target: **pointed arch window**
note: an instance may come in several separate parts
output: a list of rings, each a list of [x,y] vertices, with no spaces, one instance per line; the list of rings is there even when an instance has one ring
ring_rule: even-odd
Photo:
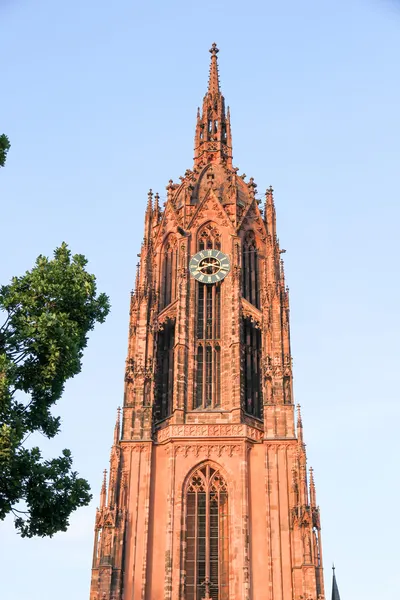
[[[169,236],[163,246],[162,253],[161,282],[160,308],[161,310],[176,300],[177,290],[177,279],[178,253],[177,242],[174,236]]]
[[[258,308],[260,307],[259,280],[259,260],[257,247],[254,232],[249,230],[244,238],[242,246],[242,296],[251,303]]]
[[[157,369],[155,397],[155,417],[157,421],[168,417],[172,412],[172,407],[174,383],[174,349],[175,327],[175,321],[168,320],[165,324],[163,329],[158,332],[157,345],[157,353],[156,357],[157,363]]]
[[[261,332],[250,319],[244,318],[242,324],[242,330],[243,368],[244,408],[246,413],[258,418],[262,418],[262,396],[261,373]]]
[[[196,334],[197,340],[194,409],[211,409],[220,407],[221,387],[221,349],[220,345],[221,329],[221,282],[211,286],[196,281],[197,310],[196,315]],[[198,243],[198,250],[211,249],[221,249],[220,234],[213,224],[209,223],[199,232]]]
[[[208,463],[194,472],[188,482],[185,492],[186,515],[185,588],[185,600],[201,600],[205,598],[213,600],[229,600],[229,542],[228,511],[228,491],[226,482],[220,472]]]

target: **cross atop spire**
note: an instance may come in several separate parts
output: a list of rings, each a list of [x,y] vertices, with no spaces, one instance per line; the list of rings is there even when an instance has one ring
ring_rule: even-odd
[[[217,54],[219,50],[215,42],[213,43],[209,51],[211,54],[211,59],[209,79],[208,86],[208,94],[220,94],[219,82],[219,78],[217,58]]]

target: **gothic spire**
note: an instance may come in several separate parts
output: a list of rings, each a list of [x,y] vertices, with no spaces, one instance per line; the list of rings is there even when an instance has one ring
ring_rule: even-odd
[[[217,54],[219,50],[214,42],[210,50],[211,58],[208,87],[203,100],[202,112],[198,110],[197,117],[195,139],[195,168],[201,168],[209,163],[216,162],[224,162],[228,167],[232,168],[232,146],[230,120],[230,114],[225,111],[225,100],[220,90]]]
[[[219,51],[215,42],[213,43],[209,51],[211,54],[211,58],[209,79],[208,86],[208,95],[215,95],[220,93],[219,80],[218,65],[217,58],[217,54]]]

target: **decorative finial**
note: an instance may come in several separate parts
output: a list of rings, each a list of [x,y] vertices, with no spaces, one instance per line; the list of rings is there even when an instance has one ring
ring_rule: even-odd
[[[104,508],[106,504],[107,485],[106,478],[107,474],[107,470],[105,469],[103,473],[103,478],[100,495],[100,509]]]
[[[158,224],[160,215],[160,206],[159,202],[160,198],[158,192],[155,194],[154,211],[155,224]]]
[[[139,289],[140,273],[140,262],[138,262],[136,266],[136,270],[135,285],[135,293],[137,294]]]
[[[152,204],[153,194],[152,189],[149,189],[148,196],[148,208],[150,209],[152,208]]]
[[[117,417],[114,432],[114,445],[116,445],[119,443],[120,431],[120,423],[121,413],[121,409],[119,406],[117,409]]]
[[[297,421],[298,425],[302,427],[301,409],[301,405],[299,404],[297,404]]]
[[[216,43],[214,42],[212,45],[211,49],[209,51],[212,55],[216,56],[219,51],[219,50]]]
[[[303,445],[303,428],[301,415],[300,404],[298,404],[297,407],[297,434],[298,442]]]
[[[310,493],[310,503],[312,507],[312,508],[316,508],[316,492],[314,478],[313,472],[313,468],[311,467],[310,466],[309,473],[310,477],[309,481],[310,481],[309,485]]]

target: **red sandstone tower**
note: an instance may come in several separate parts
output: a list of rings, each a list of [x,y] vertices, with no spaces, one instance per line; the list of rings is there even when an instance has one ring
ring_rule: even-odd
[[[278,239],[272,187],[267,190],[262,208],[253,178],[247,182],[232,165],[232,142],[229,111],[220,90],[217,61],[218,48],[213,44],[208,88],[196,124],[194,165],[177,184],[169,181],[165,206],[161,210],[158,195],[148,194],[144,237],[130,311],[129,340],[121,427],[119,410],[111,454],[108,490],[104,479],[96,522],[90,600],[321,600],[324,596],[319,512],[311,468],[308,479],[300,411],[295,425],[289,326],[289,301]]]

